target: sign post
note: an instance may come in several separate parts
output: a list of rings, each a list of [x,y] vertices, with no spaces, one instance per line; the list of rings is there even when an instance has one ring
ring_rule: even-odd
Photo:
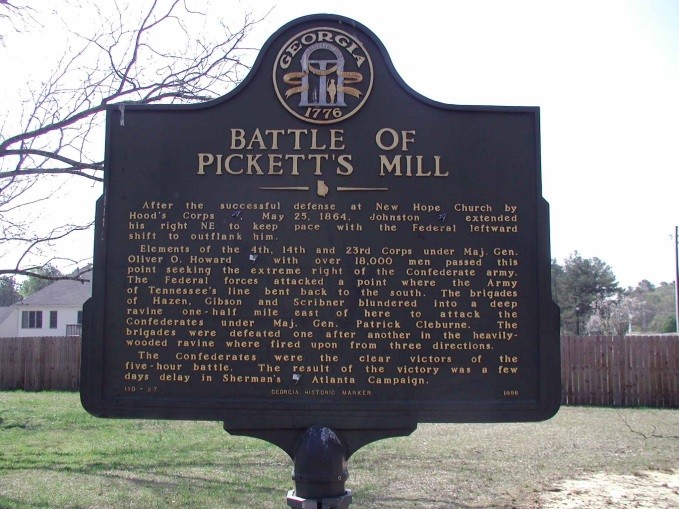
[[[221,420],[228,432],[264,438],[283,448],[296,462],[296,483],[314,497],[320,496],[304,469],[314,463],[316,447],[340,451],[339,469],[357,449],[373,440],[412,433],[418,422],[501,422],[546,420],[558,410],[560,399],[558,310],[551,298],[548,207],[541,195],[538,107],[457,106],[438,103],[415,93],[400,79],[380,41],[364,26],[341,16],[315,15],[290,22],[268,40],[245,82],[223,98],[197,105],[112,105],[107,116],[105,187],[97,212],[93,297],[85,307],[81,399],[86,409],[97,416]],[[330,497],[345,489],[341,472]],[[298,465],[300,450],[312,461]]]

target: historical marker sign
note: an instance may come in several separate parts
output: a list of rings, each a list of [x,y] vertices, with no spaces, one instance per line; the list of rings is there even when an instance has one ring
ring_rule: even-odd
[[[434,102],[411,91],[396,74],[381,43],[365,28],[341,16],[310,16],[286,25],[268,41],[246,81],[222,99],[195,106],[118,106],[108,109],[105,188],[97,214],[94,292],[86,310],[81,399],[90,413],[105,416],[207,419],[261,426],[358,428],[400,422],[541,420],[552,416],[559,404],[558,312],[551,300],[548,209],[540,191],[539,109],[530,107],[460,107]]]

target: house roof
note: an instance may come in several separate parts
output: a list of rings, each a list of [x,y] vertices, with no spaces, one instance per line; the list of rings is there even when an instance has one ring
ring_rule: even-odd
[[[14,306],[24,306],[28,305],[33,306],[59,305],[66,306],[82,306],[87,299],[91,297],[92,287],[91,281],[84,282],[69,280],[58,280],[53,283],[30,295]]]
[[[2,324],[11,314],[14,308],[10,307],[0,307],[0,324]]]

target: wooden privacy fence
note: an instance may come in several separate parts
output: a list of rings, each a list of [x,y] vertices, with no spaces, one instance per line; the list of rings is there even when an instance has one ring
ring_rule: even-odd
[[[671,408],[679,408],[679,335],[659,335],[652,336],[561,336],[562,363],[562,403],[569,405],[639,406]]]
[[[0,338],[0,390],[16,389],[35,390],[78,390],[79,384],[81,348],[81,337],[65,337],[54,337]]]
[[[569,405],[637,406],[679,408],[679,336],[672,335],[658,336],[627,336],[621,337],[597,336],[561,337],[562,364],[562,403]],[[81,348],[79,337],[37,337],[33,338],[0,338],[0,390],[16,389],[35,390],[78,390]]]

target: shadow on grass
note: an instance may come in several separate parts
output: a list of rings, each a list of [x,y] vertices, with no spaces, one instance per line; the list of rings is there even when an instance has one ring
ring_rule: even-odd
[[[5,509],[15,509],[45,508],[44,504],[40,503],[28,503],[20,499],[16,498],[10,498],[0,495],[0,508]]]
[[[143,456],[153,454],[154,447],[140,451],[131,447],[129,451],[117,450],[115,454],[103,451],[98,453],[52,452],[47,456],[53,458],[50,462],[43,451],[26,451],[0,462],[0,472],[8,473],[35,472],[51,472],[56,474],[88,478],[107,486],[117,485],[126,491],[144,490],[159,498],[174,492],[197,489],[206,493],[227,493],[230,498],[283,497],[292,486],[281,486],[279,478],[284,470],[289,480],[290,466],[271,457],[267,450],[245,456],[226,451],[220,459],[218,450],[214,452],[218,457],[210,461],[203,456],[191,459],[189,452],[195,454],[195,445],[188,445],[184,448],[165,449],[165,456],[154,460],[144,460]],[[25,507],[43,507],[33,504],[27,500],[11,499],[4,500],[0,495],[0,508]],[[172,454],[177,460],[169,460],[167,454]],[[261,475],[267,469],[271,469],[270,475]]]
[[[421,497],[414,498],[414,497],[405,498],[393,497],[385,497],[382,499],[385,503],[385,507],[389,507],[389,502],[402,502],[404,507],[413,507],[416,503],[421,505],[422,503],[430,504],[434,507],[445,509],[507,509],[507,504],[495,505],[471,505],[453,502],[447,500],[423,498]]]

